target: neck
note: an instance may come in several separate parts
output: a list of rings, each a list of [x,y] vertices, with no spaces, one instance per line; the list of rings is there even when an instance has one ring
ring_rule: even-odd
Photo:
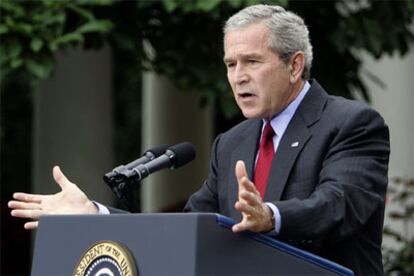
[[[300,92],[303,88],[305,84],[305,80],[301,79],[300,80],[293,84],[292,87],[292,91],[291,96],[289,100],[288,105],[293,101],[297,98],[296,97],[300,94]]]
[[[300,80],[291,85],[291,92],[286,100],[283,108],[278,112],[271,117],[267,118],[269,117],[263,118],[267,121],[270,121],[287,107],[292,102],[297,98],[303,88],[305,84],[305,80],[301,79]]]

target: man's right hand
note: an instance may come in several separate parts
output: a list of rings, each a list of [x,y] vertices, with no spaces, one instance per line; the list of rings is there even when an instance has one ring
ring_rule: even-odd
[[[231,229],[235,232],[239,232],[248,230],[255,232],[267,232],[273,229],[273,224],[272,211],[263,201],[258,190],[256,188],[253,182],[248,179],[247,172],[243,161],[238,161],[236,164],[235,172],[239,187],[239,193],[238,200],[235,205],[235,209],[241,212],[242,216],[242,221],[234,225]]]
[[[61,171],[59,167],[55,166],[53,169],[53,176],[56,182],[61,187],[61,191],[55,194],[49,195],[45,195],[21,193],[14,193],[13,197],[15,200],[9,201],[8,206],[12,209],[11,214],[14,217],[31,219],[31,221],[24,224],[24,229],[36,229],[38,225],[38,220],[41,215],[48,214],[97,214],[98,210],[94,203],[90,200],[83,191],[79,189],[77,185],[69,181]]]

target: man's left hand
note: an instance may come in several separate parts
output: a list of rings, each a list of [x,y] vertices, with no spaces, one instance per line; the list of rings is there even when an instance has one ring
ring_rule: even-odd
[[[272,216],[272,212],[268,206],[263,201],[253,182],[248,179],[246,169],[243,161],[238,161],[235,168],[239,189],[238,200],[235,205],[235,208],[242,213],[242,221],[232,227],[233,232],[239,232],[247,230],[255,232],[267,232],[273,229]]]

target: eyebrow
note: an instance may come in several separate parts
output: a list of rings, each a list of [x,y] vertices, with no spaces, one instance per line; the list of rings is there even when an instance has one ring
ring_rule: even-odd
[[[262,55],[255,53],[249,53],[247,54],[241,54],[238,56],[242,58],[240,59],[250,59],[252,58],[257,59],[262,58]],[[225,63],[226,63],[230,62],[234,60],[233,58],[225,57],[223,59],[224,64]]]

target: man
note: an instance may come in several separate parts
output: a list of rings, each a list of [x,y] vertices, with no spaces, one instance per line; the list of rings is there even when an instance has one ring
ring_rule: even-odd
[[[315,80],[308,80],[312,61],[312,49],[307,28],[300,17],[277,6],[255,5],[240,11],[227,21],[224,30],[224,59],[227,69],[227,75],[237,103],[247,119],[225,133],[218,136],[213,145],[210,174],[200,190],[190,197],[184,211],[197,212],[217,212],[241,221],[232,228],[234,232],[244,231],[267,232],[282,240],[320,255],[348,267],[358,274],[383,274],[381,248],[383,218],[389,154],[389,138],[388,129],[383,120],[376,112],[363,104],[328,95]],[[13,216],[35,219],[24,226],[29,229],[36,227],[39,215],[47,213],[97,213],[98,209],[77,186],[66,179],[59,168],[55,167],[53,172],[55,180],[63,188],[61,193],[46,196],[17,193],[14,197],[18,200],[9,202]]]

